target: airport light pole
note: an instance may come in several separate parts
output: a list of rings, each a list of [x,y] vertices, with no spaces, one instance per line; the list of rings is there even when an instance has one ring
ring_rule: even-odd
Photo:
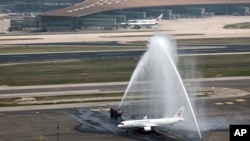
[[[228,16],[228,7],[227,0],[225,0],[226,7],[225,11],[226,9],[225,13],[226,11],[226,16]]]
[[[2,34],[3,32],[3,18],[1,18],[2,30]]]
[[[60,125],[58,124],[56,128],[57,137],[57,141],[59,141],[60,129]]]

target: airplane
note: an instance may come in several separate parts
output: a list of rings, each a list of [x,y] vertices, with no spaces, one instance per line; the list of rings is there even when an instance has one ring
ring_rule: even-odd
[[[9,17],[14,16],[24,16],[24,13],[8,13],[8,16],[11,16]]]
[[[146,115],[142,120],[130,120],[124,121],[119,124],[118,123],[118,128],[126,128],[124,129],[131,128],[138,128],[143,129],[144,132],[149,132],[153,130],[152,127],[163,126],[172,125],[179,122],[184,121],[184,117],[183,119],[184,114],[185,106],[182,106],[176,113],[172,118],[166,118],[152,119],[148,119]]]
[[[157,24],[161,21],[162,21],[163,14],[160,14],[157,18],[153,19],[140,19],[128,20],[127,23],[121,23],[120,25],[124,27],[128,27],[136,29],[140,29],[143,25],[144,26],[148,28],[151,28],[152,26]]]

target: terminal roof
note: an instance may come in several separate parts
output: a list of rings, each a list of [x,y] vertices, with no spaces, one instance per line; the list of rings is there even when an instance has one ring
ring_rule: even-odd
[[[250,3],[250,0],[86,0],[82,2],[74,5],[75,6],[68,7],[61,9],[56,10],[47,12],[39,15],[42,16],[50,16],[69,17],[79,17],[99,12],[122,9],[135,8],[165,6],[170,6],[191,5],[197,5],[218,4],[235,4]]]

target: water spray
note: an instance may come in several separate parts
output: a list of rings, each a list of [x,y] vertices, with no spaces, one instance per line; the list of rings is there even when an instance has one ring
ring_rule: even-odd
[[[175,71],[181,86],[183,91],[184,91],[185,96],[188,102],[189,106],[191,110],[192,115],[194,119],[196,126],[200,139],[202,139],[202,137],[198,124],[194,111],[192,107],[192,105],[190,101],[185,87],[179,73],[178,72],[178,71],[175,64],[170,56],[168,52],[165,52],[167,55],[171,64],[173,67]]]
[[[129,97],[130,94],[140,96],[141,92],[145,95],[149,96],[149,98],[153,98],[153,96],[159,96],[158,102],[152,103],[146,103],[147,109],[155,112],[154,116],[160,116],[157,114],[161,114],[163,116],[169,116],[177,106],[183,105],[183,102],[187,102],[190,108],[193,120],[194,120],[200,139],[202,138],[195,114],[194,113],[193,109],[186,90],[183,83],[179,73],[176,67],[175,62],[177,62],[177,53],[175,44],[170,39],[163,35],[157,35],[152,37],[150,41],[148,46],[148,50],[143,56],[136,67],[132,75],[129,83],[126,89],[123,97],[119,105],[118,109],[120,109],[123,104],[126,97]],[[162,104],[160,106],[164,108],[163,110],[157,112],[157,105]],[[185,94],[185,97],[182,98],[181,94]],[[142,84],[145,82],[150,82],[148,83]],[[133,106],[131,109],[133,110]]]

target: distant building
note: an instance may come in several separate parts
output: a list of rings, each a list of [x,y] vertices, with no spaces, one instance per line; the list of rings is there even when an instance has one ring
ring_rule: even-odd
[[[164,14],[164,19],[168,19],[189,18],[198,17],[202,18],[206,17],[210,17],[214,15],[227,15],[231,14],[236,15],[248,15],[249,13],[250,1],[248,0],[201,0],[174,0],[170,1],[162,0],[13,0],[11,3],[6,0],[2,0],[0,3],[1,4],[5,5],[11,9],[11,7],[15,7],[17,11],[12,12],[24,12],[49,11],[39,14],[40,19],[37,18],[38,23],[33,22],[41,28],[46,29],[46,31],[70,31],[86,29],[94,29],[111,30],[119,28],[119,24],[122,22],[125,22],[130,19],[142,19],[153,18],[157,16],[162,13]],[[9,8],[2,8],[2,12],[3,11]]]
[[[7,13],[11,12],[12,13],[29,12],[42,12],[50,10],[54,10],[59,8],[63,8],[75,5],[75,4],[85,1],[83,0],[1,0],[0,3],[0,13]]]

